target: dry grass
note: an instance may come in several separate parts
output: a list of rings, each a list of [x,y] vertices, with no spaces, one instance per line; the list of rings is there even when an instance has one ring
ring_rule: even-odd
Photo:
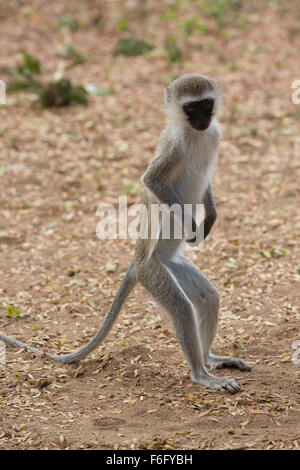
[[[78,367],[57,365],[8,348],[6,366],[0,369],[0,449],[104,448],[221,449],[246,445],[260,449],[282,449],[299,448],[299,366],[291,361],[293,342],[299,338],[300,221],[299,208],[299,127],[300,107],[291,103],[291,81],[299,79],[300,19],[297,1],[245,1],[238,11],[230,9],[222,27],[208,13],[202,14],[198,2],[178,1],[173,9],[160,1],[136,2],[93,2],[41,1],[22,2],[16,0],[0,8],[1,79],[8,80],[4,67],[17,65],[19,49],[25,49],[42,61],[45,76],[49,78],[60,64],[69,64],[60,52],[68,42],[88,58],[86,64],[69,69],[68,74],[77,83],[93,83],[101,88],[115,90],[112,95],[91,98],[89,106],[48,110],[36,107],[32,96],[24,93],[9,95],[6,106],[0,106],[0,214],[0,329],[50,351],[70,351],[91,337],[104,317],[133,252],[133,242],[121,240],[99,241],[96,236],[96,208],[103,201],[117,203],[119,194],[127,194],[130,202],[139,202],[139,179],[152,157],[156,139],[164,124],[162,90],[176,74],[194,71],[211,74],[218,78],[224,90],[224,104],[221,119],[224,137],[214,188],[219,218],[203,250],[195,255],[195,262],[219,289],[222,299],[220,322],[214,350],[243,357],[255,365],[251,373],[231,372],[242,386],[242,392],[234,396],[223,395],[191,384],[188,368],[176,343],[171,325],[140,286],[134,291],[107,341]],[[147,55],[131,58],[112,55],[117,40],[129,34],[120,30],[125,24],[138,36],[154,45],[155,49]],[[164,45],[173,34],[184,57],[182,62],[168,63]],[[182,32],[182,22],[191,17],[208,26],[205,32],[194,31],[189,37]],[[78,28],[73,31],[57,28],[58,19],[67,14],[79,20]],[[21,317],[7,317],[9,305],[20,311]]]

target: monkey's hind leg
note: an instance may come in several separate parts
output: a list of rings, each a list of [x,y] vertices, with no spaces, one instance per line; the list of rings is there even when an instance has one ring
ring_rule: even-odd
[[[227,377],[223,378],[215,377],[207,372],[204,362],[204,356],[200,339],[198,326],[195,316],[194,307],[182,288],[166,262],[164,263],[155,252],[147,263],[143,264],[137,268],[136,274],[139,281],[167,311],[172,319],[176,331],[176,335],[192,371],[192,380],[197,383],[206,386],[225,392],[235,393],[239,391],[239,387],[235,380]]]
[[[210,366],[211,369],[225,367],[237,367],[242,370],[250,370],[250,366],[240,359],[233,358],[222,356],[215,356],[209,352],[216,333],[218,320],[219,300],[218,292],[211,282],[189,261],[183,255],[172,260],[169,264],[169,268],[178,281],[181,287],[194,305],[198,324],[200,338],[206,367]]]
[[[232,368],[236,368],[242,371],[249,371],[251,370],[251,366],[247,363],[241,359],[233,357],[215,355],[209,352],[206,358],[206,365],[209,366],[211,370],[225,368],[225,367]]]
[[[202,343],[206,366],[210,367],[211,370],[225,368],[223,367],[237,368],[243,371],[250,371],[252,367],[241,359],[224,356],[218,356],[209,352],[216,333],[218,320],[219,302],[219,296],[216,289],[210,281],[189,261],[185,257],[181,257],[172,261],[170,267],[174,274],[180,281],[183,289],[195,306],[195,310],[199,321],[199,330]]]
[[[199,321],[199,329],[205,360],[205,365],[210,367],[211,370],[216,369],[220,369],[226,367],[237,368],[243,371],[250,371],[252,367],[241,359],[224,356],[220,356],[210,353],[210,349],[216,333],[218,320],[219,302],[219,296],[217,290],[209,280],[189,261],[182,256],[171,262],[170,267],[172,271],[181,284],[181,286],[195,306],[196,313]]]

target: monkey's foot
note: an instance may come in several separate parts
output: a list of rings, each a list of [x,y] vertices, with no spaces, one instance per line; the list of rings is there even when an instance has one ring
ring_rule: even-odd
[[[225,367],[234,368],[238,368],[239,370],[246,371],[250,371],[252,367],[241,359],[232,357],[223,356],[219,356],[209,353],[206,361],[206,365],[210,367],[211,370],[224,368]]]
[[[209,387],[220,391],[224,393],[229,392],[232,394],[239,392],[240,388],[238,384],[234,379],[227,377],[218,378],[206,372],[196,376],[192,374],[192,379],[195,383]]]

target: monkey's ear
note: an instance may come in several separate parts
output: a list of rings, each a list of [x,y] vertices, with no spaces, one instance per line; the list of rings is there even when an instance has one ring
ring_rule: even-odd
[[[169,103],[171,100],[171,94],[170,89],[168,86],[165,90],[164,88],[164,94],[166,103]]]

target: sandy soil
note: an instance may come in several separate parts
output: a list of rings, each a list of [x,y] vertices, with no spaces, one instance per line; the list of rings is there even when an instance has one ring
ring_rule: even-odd
[[[252,1],[226,14],[224,27],[219,27],[209,13],[200,13],[197,2],[179,2],[172,8],[157,0],[145,2],[89,2],[43,1],[12,1],[0,8],[0,79],[9,80],[4,67],[19,64],[21,48],[41,59],[44,77],[50,77],[59,66],[69,64],[60,54],[68,41],[89,58],[86,64],[69,69],[68,74],[75,82],[115,89],[115,94],[91,98],[89,105],[57,109],[38,109],[31,94],[12,94],[0,108],[0,330],[49,351],[69,352],[88,341],[97,329],[109,307],[133,254],[134,242],[126,240],[99,240],[96,236],[96,209],[103,201],[117,204],[119,194],[126,194],[130,204],[141,200],[139,179],[151,159],[157,137],[164,124],[163,89],[177,74],[194,71],[213,74],[221,83],[225,98],[220,119],[224,136],[218,169],[213,185],[219,218],[202,250],[189,255],[217,287],[221,296],[220,323],[213,350],[245,359],[253,364],[253,372],[217,371],[221,374],[234,376],[243,390],[232,397],[192,384],[187,365],[176,341],[172,326],[142,287],[136,287],[106,342],[79,365],[62,366],[7,347],[7,365],[0,367],[0,449],[148,449],[224,449],[244,446],[256,449],[297,449],[300,444],[299,365],[292,361],[294,340],[299,340],[300,220],[299,206],[300,150],[299,129],[300,107],[291,102],[291,82],[299,78],[300,22],[298,2]],[[122,18],[134,33],[156,46],[152,53],[137,58],[115,57],[112,52],[118,38],[128,35],[117,26]],[[175,33],[184,57],[182,63],[168,64],[164,48],[166,38]],[[191,16],[208,25],[206,31],[185,36],[180,25]],[[77,31],[59,30],[57,21],[66,13],[80,20]],[[20,311],[20,317],[6,315],[9,306]]]

